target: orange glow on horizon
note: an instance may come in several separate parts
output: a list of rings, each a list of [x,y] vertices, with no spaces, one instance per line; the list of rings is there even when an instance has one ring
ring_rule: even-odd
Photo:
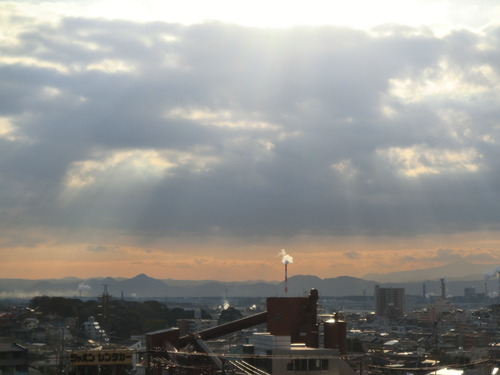
[[[381,273],[437,267],[458,260],[496,265],[500,261],[498,253],[494,250],[500,242],[491,235],[478,234],[474,236],[462,234],[445,239],[432,237],[408,239],[382,238],[346,238],[304,237],[286,241],[286,246],[270,240],[261,244],[244,244],[241,240],[213,239],[202,246],[198,241],[187,243],[178,240],[165,244],[163,248],[145,249],[141,247],[81,244],[46,248],[42,245],[32,248],[0,249],[3,262],[3,278],[15,278],[36,279],[74,277],[85,279],[95,277],[121,277],[130,278],[142,273],[158,279],[239,281],[254,280],[280,281],[284,276],[279,251],[283,247],[293,256],[294,262],[289,269],[289,277],[296,275],[315,275],[321,278],[344,276],[361,277],[369,273]]]

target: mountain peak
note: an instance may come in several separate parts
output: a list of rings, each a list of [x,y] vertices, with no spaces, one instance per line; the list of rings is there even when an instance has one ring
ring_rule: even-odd
[[[150,279],[152,278],[143,273],[139,274],[134,277],[130,279],[132,280],[143,280]]]

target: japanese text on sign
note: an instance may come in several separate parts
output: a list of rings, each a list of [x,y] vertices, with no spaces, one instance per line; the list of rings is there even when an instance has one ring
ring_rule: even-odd
[[[126,350],[119,350],[121,351],[113,350],[103,350],[99,351],[69,351],[69,358],[70,364],[74,366],[91,365],[111,365],[132,364],[132,351]]]

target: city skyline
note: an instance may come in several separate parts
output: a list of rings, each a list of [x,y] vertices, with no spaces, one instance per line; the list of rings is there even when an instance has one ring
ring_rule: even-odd
[[[129,277],[142,273],[161,279],[279,280],[284,271],[280,253],[283,249],[294,258],[288,269],[289,276],[313,274],[325,278],[348,274],[354,276],[436,267],[460,260],[495,269],[500,263],[500,154],[499,141],[500,75],[500,6],[485,0],[471,4],[466,1],[356,1],[340,5],[326,1],[216,2],[188,1],[173,5],[157,1],[69,1],[65,3],[33,0],[24,2],[0,1],[2,29],[0,36],[0,251],[3,278],[92,277]]]

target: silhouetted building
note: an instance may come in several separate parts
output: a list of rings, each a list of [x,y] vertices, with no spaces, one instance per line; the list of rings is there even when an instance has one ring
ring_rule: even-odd
[[[405,288],[382,288],[376,284],[375,289],[375,311],[377,316],[390,317],[400,317],[404,316],[405,298]]]
[[[469,298],[477,297],[476,296],[476,289],[473,287],[468,287],[464,288],[464,297]]]
[[[7,375],[28,375],[28,350],[25,348],[15,343],[0,343],[0,374]]]
[[[237,320],[202,330],[190,335],[180,336],[180,330],[175,328],[153,332],[146,334],[147,350],[152,356],[152,363],[167,363],[170,371],[175,371],[175,375],[215,375],[228,369],[232,373],[285,375],[294,372],[295,374],[318,373],[322,372],[337,375],[355,375],[356,373],[340,355],[347,354],[346,322],[340,314],[336,314],[333,319],[318,324],[317,306],[319,295],[317,290],[312,289],[307,297],[267,297],[267,311],[248,316]],[[265,324],[266,332],[256,331],[249,337],[249,341],[232,352],[240,353],[243,358],[220,358],[205,344],[205,340],[211,340],[243,330]],[[157,367],[148,373],[144,367],[142,374],[162,375],[162,367]],[[320,347],[319,338],[319,325],[324,324],[324,344]]]
[[[177,324],[180,331],[180,336],[188,335],[200,331],[213,327],[217,326],[217,320],[211,319],[178,319]]]

